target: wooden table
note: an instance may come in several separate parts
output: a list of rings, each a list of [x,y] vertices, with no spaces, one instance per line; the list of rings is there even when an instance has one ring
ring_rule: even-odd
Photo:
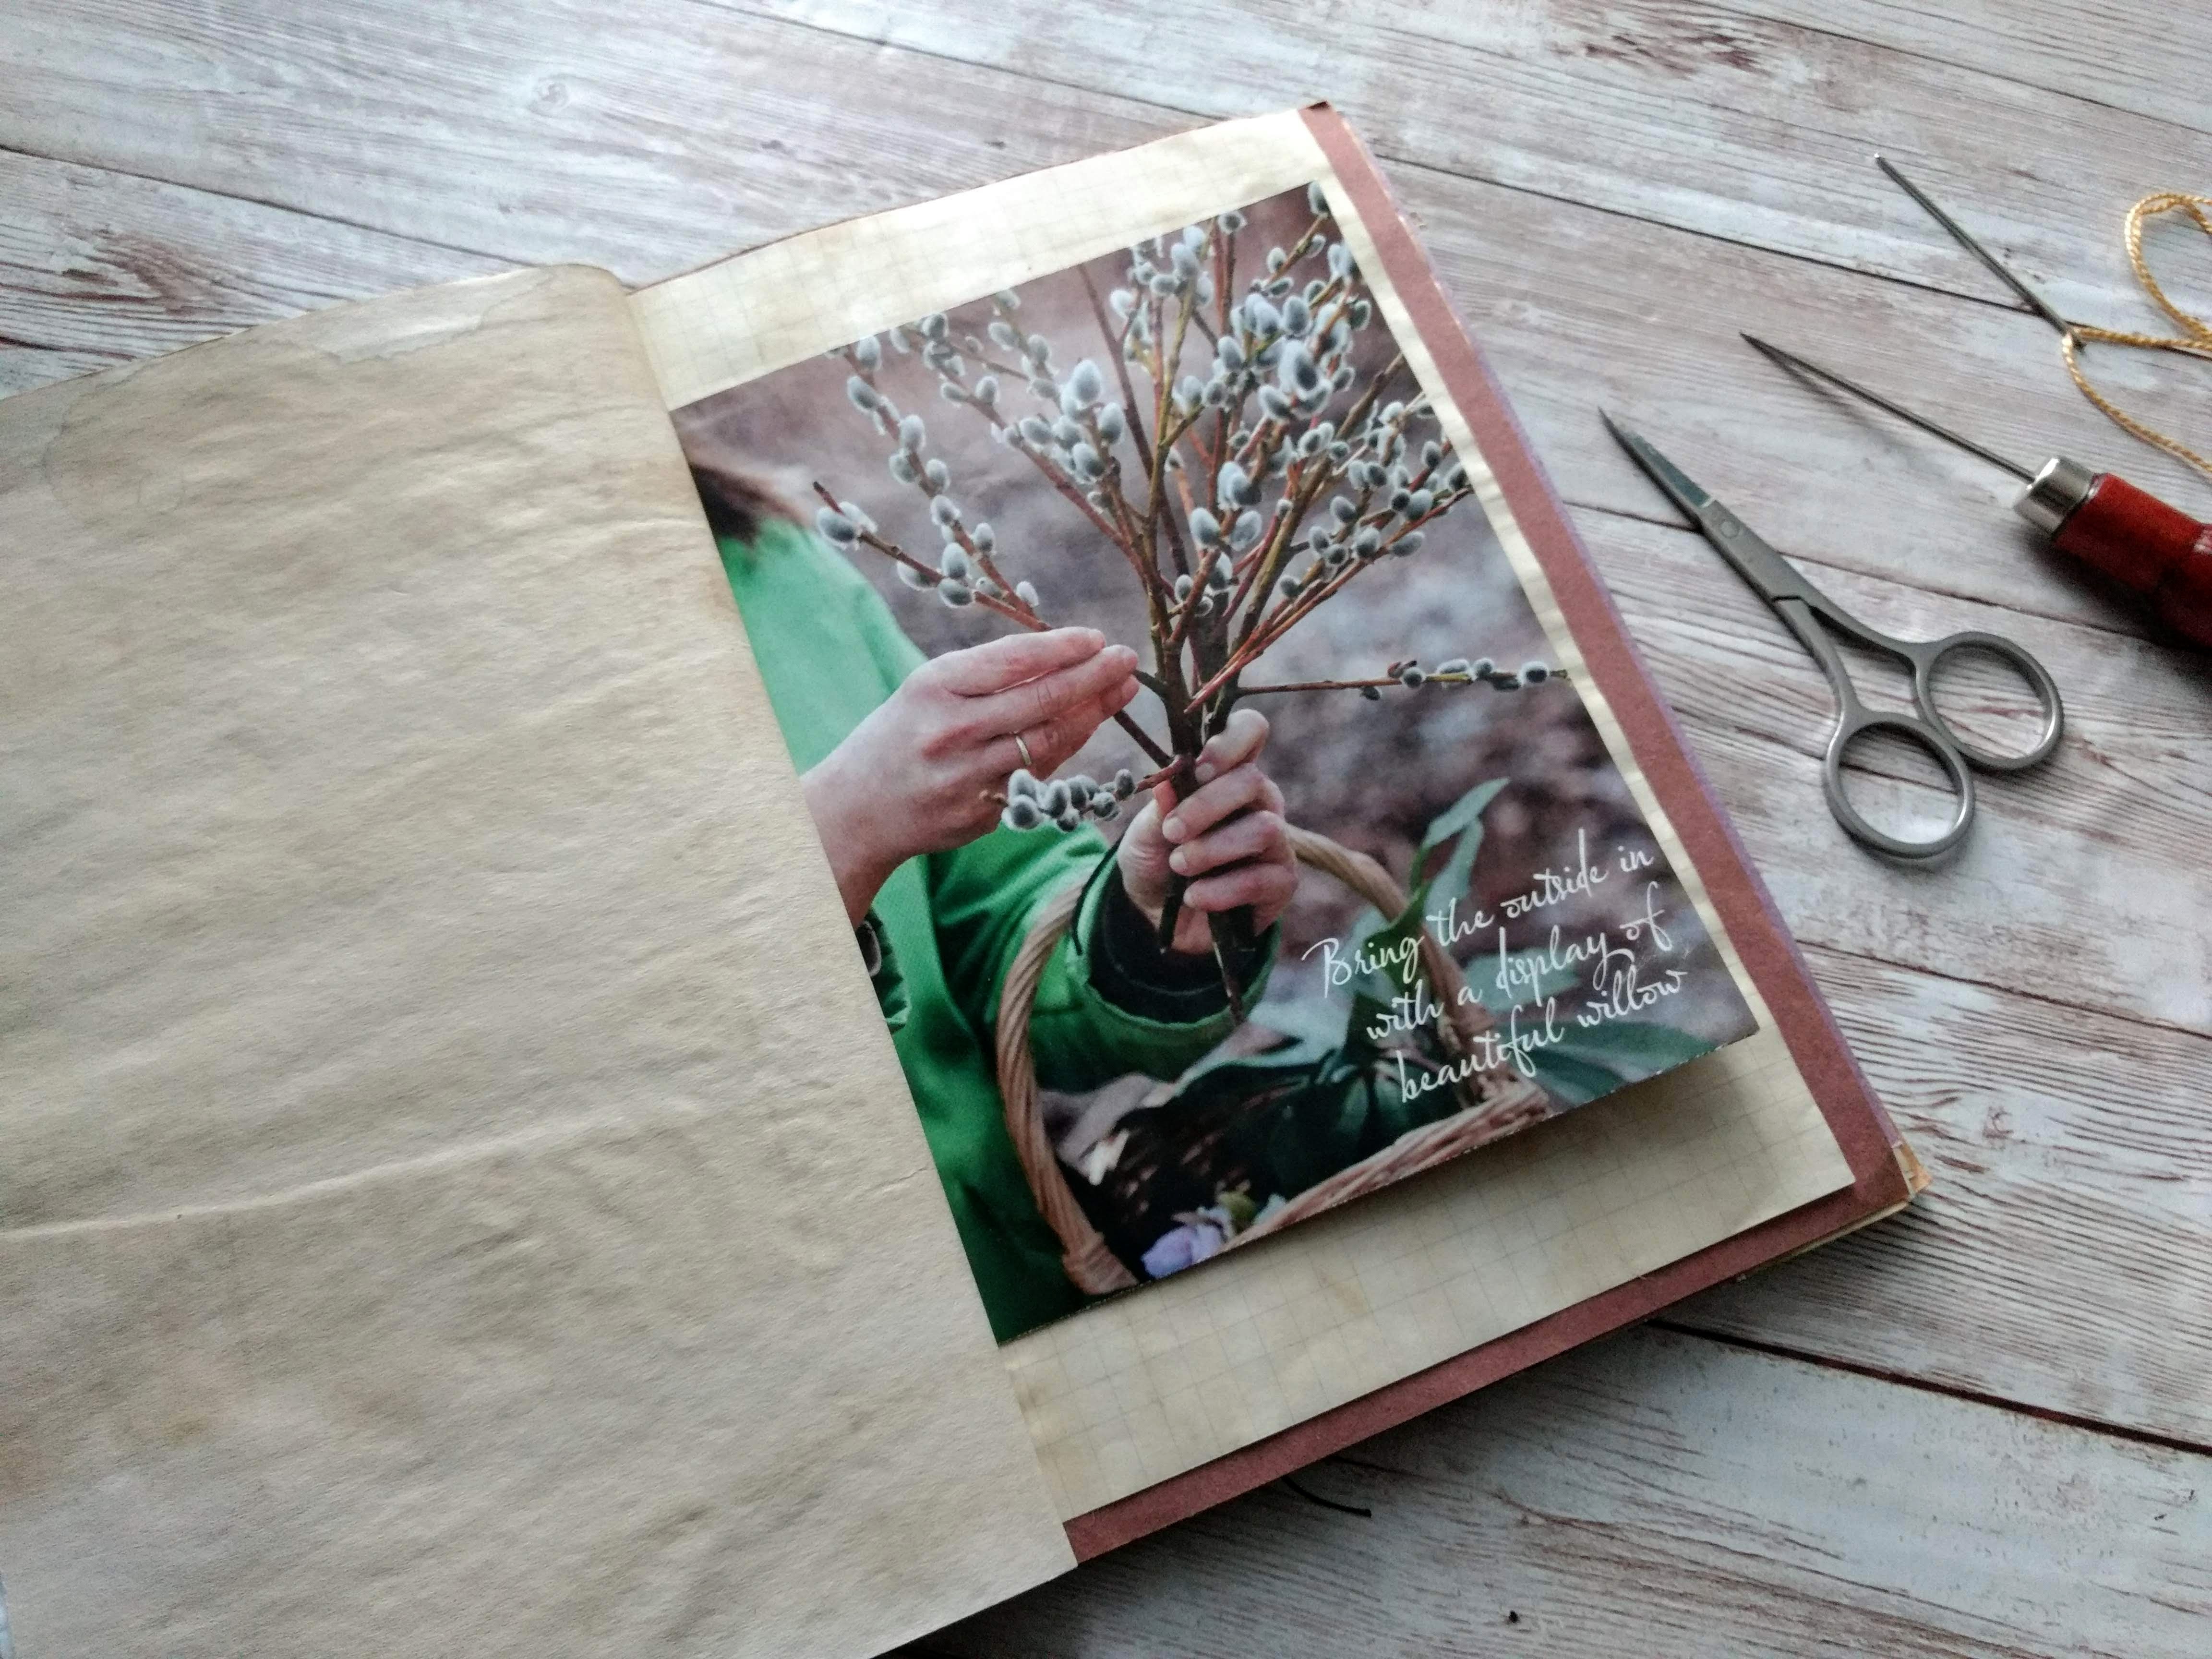
[[[2104,458],[2203,514],[2212,487],[2109,428],[2066,384],[2052,338],[1869,164],[1879,145],[1981,228],[2072,317],[2152,325],[2118,241],[2122,211],[2154,188],[2212,190],[2212,11],[2134,0],[2075,9],[2044,0],[1744,0],[1738,7],[1510,0],[1475,5],[945,0],[903,9],[854,0],[632,0],[615,5],[43,0],[0,20],[0,387],[95,369],[329,301],[532,261],[592,260],[641,281],[783,234],[1236,114],[1330,96],[1363,128],[1427,237],[1870,1073],[1934,1173],[1935,1188],[1906,1216],[1422,1420],[1309,1472],[1309,1491],[1373,1510],[1362,1519],[1275,1487],[1112,1556],[932,1644],[947,1654],[2212,1654],[2212,682],[2125,605],[2035,551],[1981,465],[1807,393],[1735,341],[1744,326],[1860,371],[2016,455]],[[1999,629],[2044,657],[2067,694],[2068,741],[2050,768],[1989,786],[1966,856],[1936,872],[1886,868],[1844,843],[1818,802],[1826,695],[1808,659],[1612,447],[1593,415],[1600,401],[1644,422],[1849,605],[1899,633]],[[2094,350],[2100,378],[2202,444],[2212,434],[2212,375],[2179,362]],[[2212,299],[2212,246],[2172,228],[2152,239],[2176,291]]]

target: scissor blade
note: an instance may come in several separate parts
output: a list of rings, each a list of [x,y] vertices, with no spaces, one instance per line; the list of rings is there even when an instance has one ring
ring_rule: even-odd
[[[1708,540],[1769,604],[1785,599],[1798,599],[1823,610],[1826,601],[1770,546],[1723,504],[1688,477],[1644,438],[1619,423],[1601,408],[1600,416],[1613,436],[1672,500],[1691,516]]]
[[[1713,496],[1686,475],[1643,436],[1623,426],[1601,408],[1599,412],[1608,430],[1676,504],[1703,525],[1703,513],[1713,502]]]

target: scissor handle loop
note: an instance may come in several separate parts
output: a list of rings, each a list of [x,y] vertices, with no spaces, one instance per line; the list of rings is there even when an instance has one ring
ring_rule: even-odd
[[[1942,733],[1971,764],[1990,772],[2018,772],[2042,763],[2057,748],[2063,733],[2063,705],[2056,683],[2040,661],[2009,638],[1971,629],[1927,641],[1898,642],[1911,666],[1915,702],[1922,718]],[[1960,651],[1978,651],[1999,658],[2021,675],[2033,689],[2043,718],[2042,731],[2034,746],[2014,755],[1990,750],[1968,739],[1942,714],[1934,697],[1933,676],[1943,658]]]
[[[1966,760],[1940,726],[1913,717],[1869,712],[1847,692],[1823,763],[1824,791],[1833,816],[1848,833],[1865,845],[1899,859],[1918,860],[1936,858],[1957,845],[1971,829],[1976,809],[1974,784]],[[1850,744],[1869,732],[1889,732],[1916,744],[1933,757],[1944,772],[1957,803],[1951,823],[1930,839],[1910,840],[1888,834],[1867,820],[1850,800],[1843,786],[1842,766]]]

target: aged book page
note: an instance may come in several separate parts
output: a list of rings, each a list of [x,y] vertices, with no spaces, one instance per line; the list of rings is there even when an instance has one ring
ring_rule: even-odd
[[[20,1650],[58,1656],[871,1653],[1052,1576],[1071,1560],[620,289],[603,272],[550,269],[344,307],[0,404],[0,1570]]]
[[[858,338],[1317,180],[1557,653],[1759,1024],[1751,1038],[1341,1209],[1019,1337],[1003,1349],[1061,1514],[1072,1519],[1166,1480],[1851,1185],[1852,1173],[1773,1015],[1592,676],[1542,568],[1376,246],[1379,224],[1367,224],[1298,112],[1217,125],[785,240],[641,290],[633,302],[668,406],[678,409]]]

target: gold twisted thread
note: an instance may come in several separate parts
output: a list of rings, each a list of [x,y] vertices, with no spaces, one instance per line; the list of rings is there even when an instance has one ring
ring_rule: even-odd
[[[2212,205],[2212,197],[2165,191],[2148,196],[2134,204],[2126,216],[2124,233],[2128,258],[2137,279],[2154,301],[2184,331],[2179,336],[2155,335],[2072,322],[2061,337],[2062,355],[2069,373],[2080,392],[2109,418],[2132,435],[2172,455],[2211,477],[2212,460],[2120,408],[2093,386],[2079,363],[2079,345],[2082,341],[2175,352],[2212,362],[2212,325],[2183,309],[2165,292],[2149,269],[2142,245],[2146,220],[2171,212],[2185,213],[2207,236],[2212,236],[2212,222],[2204,210]]]

